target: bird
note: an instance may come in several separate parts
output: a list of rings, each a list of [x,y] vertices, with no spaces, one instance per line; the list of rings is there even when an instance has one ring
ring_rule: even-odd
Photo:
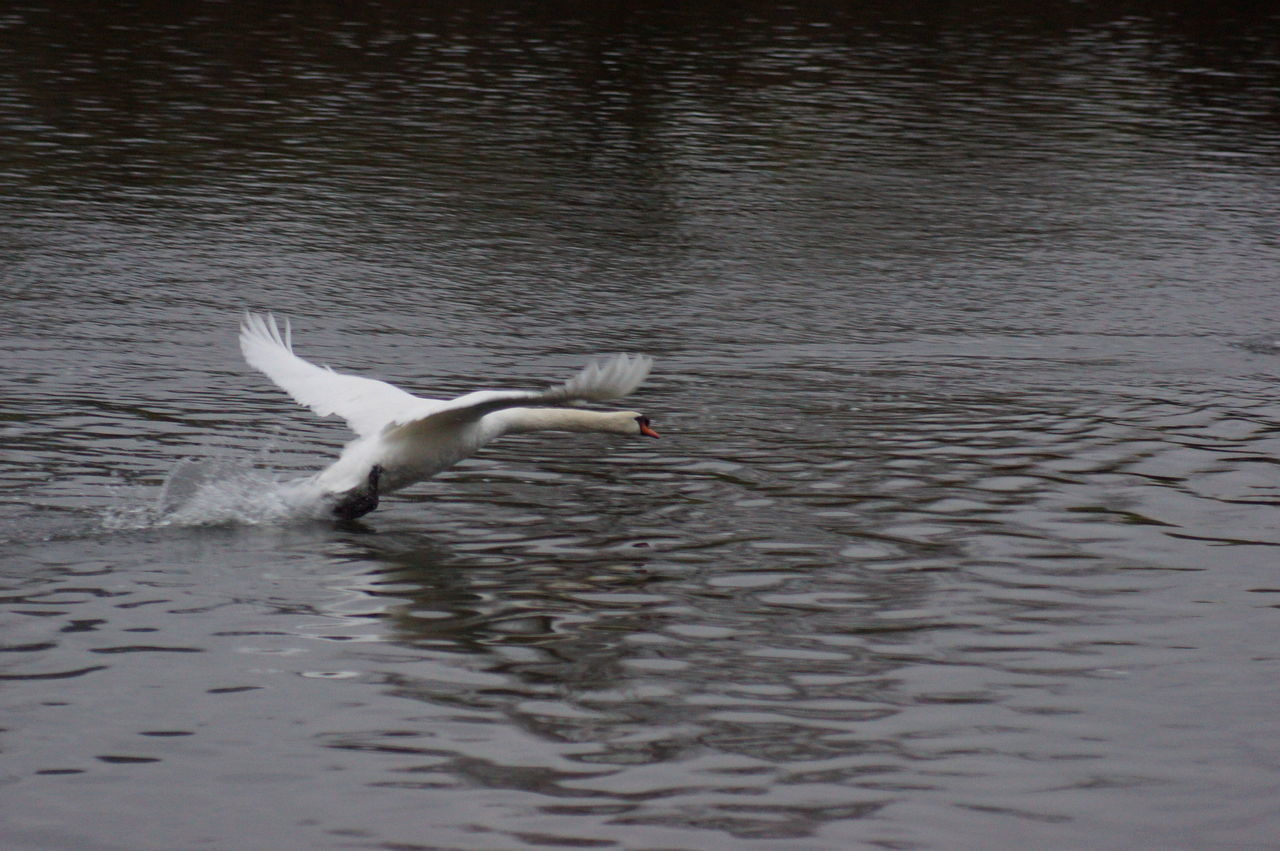
[[[571,379],[544,390],[479,390],[448,400],[419,397],[382,380],[342,373],[309,362],[293,352],[291,324],[285,319],[283,333],[273,314],[244,312],[238,340],[245,361],[318,416],[341,416],[356,435],[329,467],[303,481],[329,503],[332,516],[351,521],[376,509],[382,495],[422,482],[470,456],[503,435],[545,430],[609,433],[630,436],[659,437],[649,417],[634,411],[598,411],[573,406],[586,402],[603,402],[630,395],[648,376],[653,362],[649,356],[620,354],[606,360],[590,363]]]

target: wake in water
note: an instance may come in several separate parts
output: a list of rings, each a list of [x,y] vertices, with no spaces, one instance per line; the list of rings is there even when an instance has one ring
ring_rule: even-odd
[[[170,471],[157,498],[144,504],[116,506],[107,512],[103,525],[111,529],[136,529],[172,526],[239,525],[268,525],[332,517],[332,499],[315,484],[312,476],[283,480],[274,472],[243,461],[229,460],[201,460],[186,458],[177,462]]]

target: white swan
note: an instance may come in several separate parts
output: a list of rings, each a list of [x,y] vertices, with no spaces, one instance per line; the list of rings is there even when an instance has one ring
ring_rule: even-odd
[[[290,326],[286,319],[283,336],[273,316],[245,313],[240,330],[240,347],[247,362],[270,378],[296,401],[322,416],[337,415],[345,419],[358,438],[347,444],[336,462],[307,481],[336,500],[331,511],[344,520],[360,516],[376,508],[380,495],[430,478],[505,434],[542,430],[600,432],[658,437],[647,417],[632,411],[594,411],[569,407],[544,407],[611,400],[632,393],[650,372],[650,357],[621,355],[588,366],[569,381],[543,391],[495,390],[473,392],[448,401],[418,397],[383,381],[343,374],[308,362],[293,353]]]

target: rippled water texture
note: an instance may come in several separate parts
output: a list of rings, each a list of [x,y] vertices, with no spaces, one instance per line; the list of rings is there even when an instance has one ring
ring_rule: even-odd
[[[1280,178],[1280,21],[1244,4],[830,4],[298,4],[36,3],[0,12],[0,652],[0,834],[5,848],[1203,848],[1271,846],[1280,832],[1280,648]],[[628,404],[654,418],[660,442],[541,434],[509,439],[352,525],[285,521],[271,509],[272,487],[326,463],[347,437],[340,423],[316,419],[240,362],[234,331],[245,307],[289,315],[303,356],[438,396],[489,386],[540,387],[613,350],[652,353],[656,372]],[[182,463],[220,471],[197,507],[178,517],[156,511],[165,477]]]

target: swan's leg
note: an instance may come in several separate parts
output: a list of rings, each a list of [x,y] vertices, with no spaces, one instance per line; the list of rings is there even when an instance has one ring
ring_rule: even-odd
[[[379,481],[384,469],[379,465],[374,465],[369,472],[367,484],[361,487],[355,488],[345,493],[333,507],[332,512],[338,519],[349,520],[358,518],[374,510],[379,505]]]

